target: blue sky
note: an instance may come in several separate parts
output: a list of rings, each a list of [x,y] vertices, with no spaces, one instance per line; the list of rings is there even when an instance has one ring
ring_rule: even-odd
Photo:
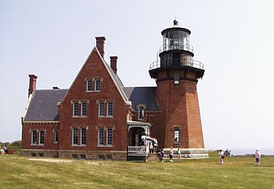
[[[1,104],[0,113],[1,117],[0,134],[0,141],[12,141],[21,139],[21,117],[27,102],[28,74],[35,73],[38,77],[37,88],[44,89],[53,87],[68,88],[79,71],[85,60],[95,45],[95,36],[106,36],[105,52],[105,59],[109,62],[109,56],[118,55],[118,73],[125,86],[155,86],[155,81],[150,78],[148,72],[149,64],[156,60],[156,55],[162,42],[161,31],[165,28],[171,26],[175,15],[180,25],[191,30],[191,43],[194,47],[195,59],[204,62],[206,72],[203,79],[198,82],[198,90],[205,143],[207,149],[228,148],[274,148],[274,118],[273,114],[274,100],[274,65],[272,59],[274,55],[274,13],[272,9],[274,2],[270,0],[250,0],[236,1],[204,0],[155,1],[135,0],[131,1],[121,0],[98,1],[46,0],[26,0],[10,1],[0,0],[0,83],[2,87],[0,94]]]

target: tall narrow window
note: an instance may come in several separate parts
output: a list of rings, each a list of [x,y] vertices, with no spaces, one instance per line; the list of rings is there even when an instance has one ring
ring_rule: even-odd
[[[39,144],[44,144],[44,131],[39,131]]]
[[[37,131],[32,131],[31,134],[31,144],[37,144]]]
[[[176,143],[180,142],[180,133],[179,128],[175,128],[174,131],[174,142]]]
[[[113,144],[112,140],[113,142],[113,132],[112,128],[108,128],[107,131],[107,145],[112,145]]]
[[[72,144],[75,145],[76,144],[77,146],[78,142],[78,129],[77,128],[73,128],[72,133],[72,138],[73,136],[72,140]]]
[[[78,102],[74,102],[73,105],[73,116],[79,116],[79,103]]]
[[[81,109],[82,107],[82,112],[81,110],[82,116],[87,116],[87,103],[86,102],[82,102]]]
[[[81,131],[81,143],[82,145],[86,145],[86,128],[82,128]]]
[[[174,84],[179,84],[180,80],[179,75],[179,73],[175,73],[174,76]]]
[[[96,79],[95,82],[95,91],[101,91],[101,79]]]
[[[103,102],[99,102],[99,108],[98,109],[99,113],[98,111],[99,117],[101,117],[105,116],[105,103]]]
[[[92,91],[92,81],[93,83],[92,79],[88,79],[86,82],[86,91]]]
[[[107,105],[107,116],[113,116],[113,102],[108,102]]]
[[[140,120],[144,120],[144,106],[139,106],[138,109],[138,119]]]
[[[104,145],[105,138],[104,133],[104,129],[102,128],[101,127],[98,131],[98,145]]]
[[[59,139],[59,134],[58,130],[55,130],[54,133],[54,143],[58,143]]]

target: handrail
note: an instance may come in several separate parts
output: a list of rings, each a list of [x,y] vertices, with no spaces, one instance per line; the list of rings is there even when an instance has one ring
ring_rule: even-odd
[[[180,44],[176,44],[169,46],[164,46],[166,47],[161,46],[159,49],[159,54],[165,51],[172,50],[182,50],[189,51],[193,53],[194,53],[194,49],[193,46],[192,46],[188,44],[182,44],[178,43]]]
[[[186,66],[202,69],[204,69],[204,64],[202,62],[195,60],[185,60],[183,61],[182,61],[180,66],[178,67],[182,67]],[[152,63],[149,66],[149,70],[151,70],[156,69],[161,67],[160,61],[156,61]],[[169,66],[163,66],[166,67],[172,67],[172,65],[170,64],[165,64],[167,65],[171,65]]]

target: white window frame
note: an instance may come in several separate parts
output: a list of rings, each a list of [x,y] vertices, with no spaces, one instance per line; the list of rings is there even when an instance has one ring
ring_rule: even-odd
[[[113,109],[114,110],[113,106],[114,108],[114,104],[111,100],[110,102],[107,102],[107,117],[113,117],[113,111],[114,113]],[[110,110],[109,112],[110,105],[111,103],[111,111]],[[110,113],[110,111],[111,112],[111,116]]]
[[[99,128],[98,131],[98,146],[104,146],[105,144],[105,129],[103,128]],[[103,135],[102,144],[100,144],[101,140],[99,139],[101,139],[100,136],[100,131],[103,131]]]
[[[92,92],[93,90],[93,86],[94,88],[93,84],[93,80],[91,79],[86,79],[86,92]],[[89,86],[92,88],[90,89],[89,90]],[[89,85],[90,84],[91,84],[91,86]]]
[[[37,141],[38,132],[36,130],[32,130],[31,133],[31,145],[37,145]],[[33,139],[33,132],[37,133],[36,134],[36,139],[34,142]]]
[[[98,104],[98,117],[105,117],[105,102],[101,101],[99,101]],[[102,116],[101,113],[101,104],[103,104],[103,105],[102,108],[103,106]]]
[[[94,91],[96,92],[100,92],[102,87],[102,79],[98,78],[96,78],[94,84]],[[99,89],[97,89],[98,85],[97,81],[99,81]]]
[[[113,146],[113,128],[107,128],[107,133],[106,140],[107,138],[106,145],[109,146]],[[111,144],[109,144],[109,137],[110,133],[109,132],[111,129]]]
[[[45,131],[43,130],[39,130],[39,138],[38,142],[39,140],[39,145],[44,145],[45,143]],[[44,140],[42,144],[41,141],[41,134],[43,131],[43,140]]]
[[[137,107],[138,115],[138,120],[142,120],[143,121],[145,117],[145,106],[144,105],[140,105]]]
[[[81,128],[80,131],[80,145],[85,146],[86,146],[87,142],[87,129],[85,128]],[[83,130],[85,130],[85,144],[81,143],[83,142],[83,132],[82,134]]]
[[[83,117],[87,117],[87,109],[88,103],[85,101],[81,103],[81,116]],[[83,106],[84,108],[83,104],[85,104],[85,115],[83,114],[84,110],[83,112],[84,109]]]
[[[59,131],[58,130],[54,130],[54,141],[55,145],[57,143],[59,143]]]
[[[180,129],[177,127],[175,127],[174,130],[174,143],[180,143]],[[176,139],[176,138],[178,138],[177,142]]]
[[[78,128],[72,128],[72,146],[76,146],[79,145],[79,132],[78,134],[79,130]],[[75,145],[74,141],[74,137],[75,131],[76,130],[77,138],[77,142]]]
[[[79,103],[80,102],[76,101],[71,102],[73,103],[73,117],[79,117],[80,112],[79,111]],[[77,113],[79,114],[75,115],[75,107],[76,103],[78,108],[77,111],[78,109]]]

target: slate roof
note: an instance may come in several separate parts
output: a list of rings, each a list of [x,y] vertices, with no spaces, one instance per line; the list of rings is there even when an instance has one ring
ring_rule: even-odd
[[[69,89],[50,89],[46,90],[35,90],[32,96],[24,121],[59,121],[59,117],[57,107],[57,102],[61,102],[66,94],[68,90]]]
[[[146,106],[146,110],[149,111],[161,111],[160,107],[159,106],[156,101],[156,87],[124,87],[124,90],[128,98],[132,103],[132,106],[136,112],[137,110],[137,105],[141,104],[145,104]]]

